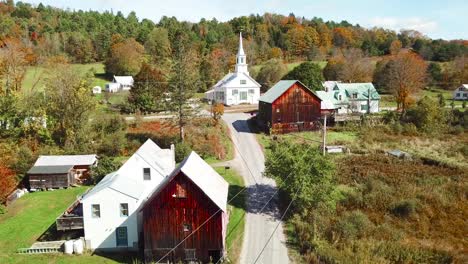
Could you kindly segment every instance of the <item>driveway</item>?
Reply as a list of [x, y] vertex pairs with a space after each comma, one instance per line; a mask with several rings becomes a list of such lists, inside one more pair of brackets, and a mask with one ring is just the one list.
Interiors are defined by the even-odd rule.
[[[269, 178], [263, 177], [265, 159], [262, 150], [255, 137], [248, 127], [247, 120], [251, 115], [240, 113], [227, 113], [223, 115], [223, 120], [228, 126], [231, 132], [231, 137], [235, 146], [235, 158], [229, 163], [235, 170], [241, 174], [247, 187], [247, 209], [246, 222], [243, 245], [240, 259], [240, 263], [245, 264], [253, 263], [266, 244], [280, 220], [280, 213], [277, 206], [278, 195], [274, 196], [276, 189], [275, 181]], [[280, 225], [267, 245], [257, 263], [270, 264], [283, 264], [289, 262], [282, 225]], [[273, 198], [263, 210], [261, 210], [264, 205], [273, 197]]]

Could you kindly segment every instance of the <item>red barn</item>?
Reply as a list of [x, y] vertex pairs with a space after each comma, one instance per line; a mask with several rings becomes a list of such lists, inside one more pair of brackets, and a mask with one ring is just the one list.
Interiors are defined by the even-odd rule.
[[210, 261], [216, 262], [223, 257], [225, 249], [225, 240], [228, 220], [227, 211], [228, 183], [210, 166], [193, 151], [159, 186], [142, 208], [143, 216], [144, 253], [146, 262], [159, 261], [174, 263], [196, 261], [206, 263]]
[[258, 117], [259, 125], [265, 130], [271, 130], [272, 133], [284, 133], [308, 130], [313, 130], [317, 128], [316, 126], [321, 114], [321, 99], [311, 90], [299, 81], [295, 80], [281, 80], [260, 97], [259, 102], [259, 110]]

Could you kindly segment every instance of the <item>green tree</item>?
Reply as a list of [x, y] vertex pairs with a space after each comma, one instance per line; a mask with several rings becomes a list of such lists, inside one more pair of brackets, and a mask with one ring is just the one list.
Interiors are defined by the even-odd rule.
[[419, 130], [425, 133], [431, 134], [435, 134], [446, 131], [448, 127], [449, 119], [449, 115], [447, 110], [439, 105], [436, 100], [435, 100], [426, 96], [419, 100], [415, 105], [408, 109], [404, 119], [405, 122], [413, 123]]
[[171, 55], [171, 44], [169, 40], [168, 30], [164, 28], [154, 28], [148, 36], [148, 38], [145, 44], [145, 48], [147, 52], [152, 58], [153, 62], [160, 64], [165, 64]]
[[163, 104], [164, 95], [167, 89], [166, 78], [163, 72], [157, 68], [147, 63], [143, 63], [143, 65], [139, 73], [135, 77], [135, 82], [134, 87], [130, 90], [130, 94], [128, 101], [132, 107], [135, 111], [137, 110], [143, 113], [147, 113], [162, 110], [166, 107]]
[[324, 79], [322, 72], [322, 70], [318, 64], [310, 62], [304, 62], [295, 68], [287, 74], [281, 79], [286, 80], [299, 80], [304, 84], [310, 89], [315, 91], [322, 89], [322, 83]]
[[105, 157], [103, 157], [99, 159], [97, 167], [96, 166], [93, 170], [92, 168], [91, 176], [93, 180], [94, 184], [96, 184], [100, 182], [106, 175], [115, 171], [118, 170], [121, 164], [111, 157], [103, 156]]
[[255, 78], [262, 86], [262, 90], [266, 91], [267, 89], [271, 87], [277, 82], [286, 74], [288, 69], [281, 59], [273, 59], [268, 61], [267, 61], [257, 74]]
[[168, 89], [170, 95], [170, 99], [168, 104], [169, 108], [175, 115], [177, 124], [179, 127], [179, 135], [182, 142], [184, 139], [184, 128], [188, 122], [194, 115], [195, 113], [190, 101], [197, 90], [197, 83], [199, 78], [197, 68], [197, 61], [198, 59], [194, 51], [190, 49], [187, 35], [183, 32], [179, 31], [176, 37], [177, 41], [175, 43]]

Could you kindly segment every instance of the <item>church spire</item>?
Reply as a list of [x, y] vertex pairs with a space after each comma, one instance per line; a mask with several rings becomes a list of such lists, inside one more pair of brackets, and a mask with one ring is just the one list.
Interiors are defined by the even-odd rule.
[[249, 73], [247, 67], [246, 59], [246, 55], [243, 48], [242, 34], [240, 31], [239, 38], [239, 47], [236, 59], [235, 73], [244, 73], [248, 75], [249, 75]]

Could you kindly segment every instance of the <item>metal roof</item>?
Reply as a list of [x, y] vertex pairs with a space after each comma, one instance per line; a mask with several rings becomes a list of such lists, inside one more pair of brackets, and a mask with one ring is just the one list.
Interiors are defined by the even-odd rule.
[[114, 79], [116, 83], [119, 83], [123, 85], [131, 85], [129, 86], [133, 85], [134, 81], [133, 77], [131, 76], [114, 76]]
[[368, 98], [368, 92], [370, 91], [372, 100], [379, 100], [380, 96], [376, 90], [372, 83], [336, 83], [335, 86], [334, 90], [344, 91], [346, 94], [346, 96], [351, 99], [353, 94], [357, 94], [357, 98], [353, 98], [353, 99], [362, 100], [367, 100]]
[[65, 174], [69, 172], [73, 167], [72, 165], [62, 165], [60, 166], [35, 166], [30, 169], [27, 173], [28, 174]]
[[161, 191], [181, 172], [185, 175], [207, 195], [222, 211], [227, 212], [227, 203], [229, 184], [207, 163], [195, 152], [193, 150], [190, 155], [166, 178], [163, 181], [150, 196], [149, 201], [150, 201]]
[[260, 101], [268, 103], [272, 103], [286, 91], [295, 83], [298, 81], [296, 80], [280, 80], [264, 94], [259, 98], [259, 102]]
[[35, 163], [34, 166], [58, 166], [69, 165], [74, 166], [81, 165], [85, 165], [89, 166], [94, 164], [96, 162], [97, 158], [98, 157], [94, 154], [90, 154], [92, 155], [52, 155], [48, 156], [48, 155], [39, 156], [39, 157]]

